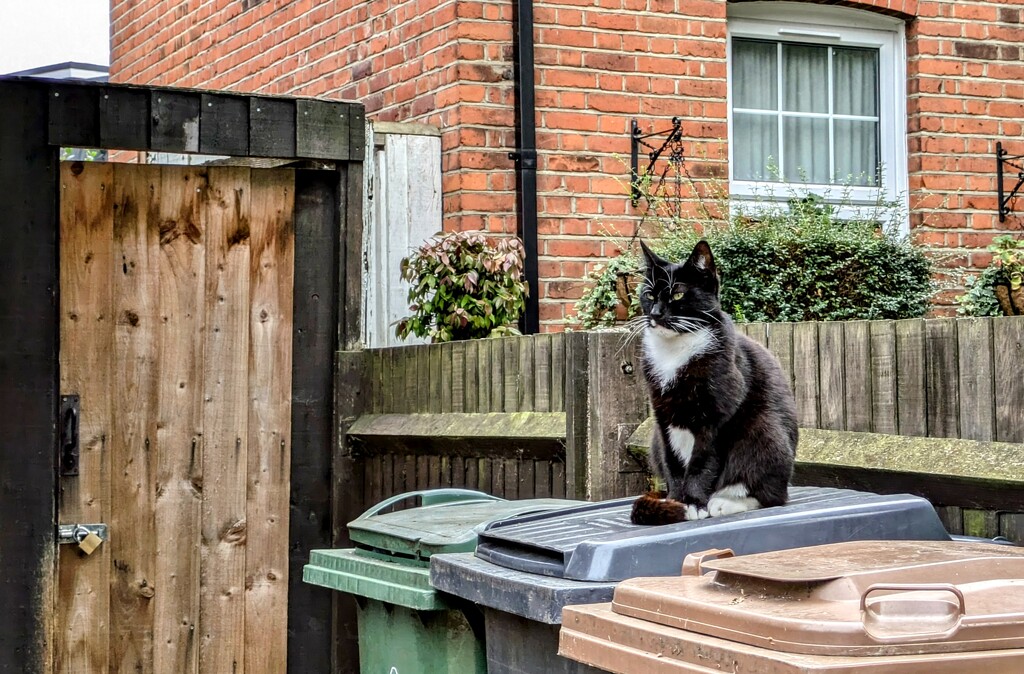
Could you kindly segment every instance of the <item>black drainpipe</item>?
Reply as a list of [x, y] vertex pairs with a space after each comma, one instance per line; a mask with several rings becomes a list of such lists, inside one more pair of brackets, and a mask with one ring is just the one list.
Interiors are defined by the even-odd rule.
[[529, 288], [529, 295], [520, 328], [525, 335], [539, 333], [539, 291], [538, 280], [537, 169], [534, 70], [534, 25], [532, 0], [515, 0], [513, 20], [513, 51], [515, 94], [515, 123], [516, 151], [508, 154], [516, 163], [517, 234], [523, 241], [525, 252], [524, 272]]

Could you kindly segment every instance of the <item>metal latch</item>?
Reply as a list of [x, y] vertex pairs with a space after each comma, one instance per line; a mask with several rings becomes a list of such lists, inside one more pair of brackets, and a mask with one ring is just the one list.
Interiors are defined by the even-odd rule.
[[70, 524], [70, 525], [57, 525], [57, 544], [76, 544], [85, 554], [91, 554], [108, 538], [108, 526], [104, 524]]
[[80, 400], [77, 394], [61, 396], [60, 415], [60, 473], [62, 477], [71, 477], [79, 475], [79, 432]]

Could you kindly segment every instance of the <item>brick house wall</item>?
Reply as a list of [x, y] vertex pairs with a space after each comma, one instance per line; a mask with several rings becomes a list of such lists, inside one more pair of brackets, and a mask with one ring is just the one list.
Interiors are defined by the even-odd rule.
[[[114, 0], [112, 8], [112, 81], [326, 97], [363, 102], [372, 120], [425, 122], [441, 128], [445, 229], [484, 229], [497, 233], [515, 232], [515, 168], [506, 155], [515, 148], [511, 1], [451, 0], [219, 0], [173, 3], [162, 0]], [[630, 120], [637, 117], [645, 129], [665, 127], [673, 116], [681, 116], [690, 172], [698, 179], [728, 176], [728, 3], [724, 0], [535, 0], [540, 305], [542, 329], [559, 330], [569, 321], [586, 269], [617, 252], [617, 244], [601, 233], [631, 234], [637, 220], [625, 195]], [[998, 223], [994, 155], [998, 139], [1013, 154], [1024, 154], [1024, 53], [1024, 0], [938, 2], [933, 0], [852, 0], [827, 3], [900, 18], [905, 24], [907, 183], [911, 229], [919, 244], [940, 252], [945, 267], [984, 268], [991, 256], [983, 249], [998, 233], [1021, 231], [1016, 215]], [[954, 290], [938, 295], [938, 313], [948, 312]]]

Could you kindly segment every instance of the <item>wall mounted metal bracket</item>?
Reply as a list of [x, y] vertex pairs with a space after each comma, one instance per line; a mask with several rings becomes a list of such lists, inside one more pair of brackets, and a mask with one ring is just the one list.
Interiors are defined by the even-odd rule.
[[[996, 143], [997, 174], [998, 210], [1000, 223], [1005, 222], [1007, 216], [1011, 214], [1010, 202], [1015, 198], [1024, 184], [1024, 165], [1021, 161], [1024, 155], [1009, 155], [1007, 151], [1003, 149], [1001, 141]], [[1007, 194], [1004, 188], [1004, 177], [1007, 172], [1006, 167], [1010, 168], [1010, 173], [1016, 172], [1016, 182], [1013, 188]]]
[[[644, 134], [640, 130], [636, 119], [631, 120], [631, 174], [630, 193], [632, 205], [636, 206], [640, 197], [640, 182], [644, 177], [653, 175], [655, 166], [658, 160], [667, 153], [668, 163], [662, 171], [662, 178], [667, 172], [669, 167], [674, 165], [678, 168], [683, 160], [681, 118], [673, 116], [671, 128]], [[647, 150], [647, 165], [641, 174], [639, 165], [639, 154], [641, 146]], [[653, 137], [666, 136], [660, 147], [647, 141]]]

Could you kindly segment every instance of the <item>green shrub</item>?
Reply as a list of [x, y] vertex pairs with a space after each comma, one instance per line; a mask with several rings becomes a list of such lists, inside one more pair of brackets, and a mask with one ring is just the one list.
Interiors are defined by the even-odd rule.
[[[934, 289], [931, 279], [932, 264], [923, 252], [898, 233], [898, 221], [903, 216], [895, 204], [881, 202], [855, 219], [840, 218], [839, 209], [814, 196], [803, 194], [784, 202], [763, 201], [747, 213], [731, 211], [727, 202], [720, 204], [717, 213], [733, 213], [727, 218], [702, 217], [694, 221], [657, 218], [659, 233], [652, 246], [661, 256], [674, 261], [686, 260], [695, 242], [704, 237], [710, 242], [722, 280], [722, 307], [738, 321], [768, 321], [772, 322], [910, 318], [925, 315]], [[590, 275], [591, 285], [577, 306], [578, 317], [585, 327], [612, 324], [618, 295], [607, 290], [621, 284], [623, 276], [640, 274], [642, 265], [636, 251], [628, 248], [621, 257]]]
[[965, 282], [966, 292], [957, 298], [959, 314], [969, 316], [987, 316], [1016, 315], [1024, 312], [1021, 289], [1024, 284], [1024, 241], [1009, 235], [1004, 235], [996, 238], [988, 248], [993, 254], [993, 259], [989, 266], [979, 275], [970, 278]]
[[507, 237], [490, 240], [481, 232], [451, 232], [434, 236], [401, 262], [401, 277], [412, 284], [408, 296], [412, 315], [401, 319], [396, 326], [396, 335], [403, 339], [411, 334], [430, 337], [435, 343], [517, 333], [514, 326], [524, 309], [528, 288], [523, 276], [524, 250], [520, 239]]

